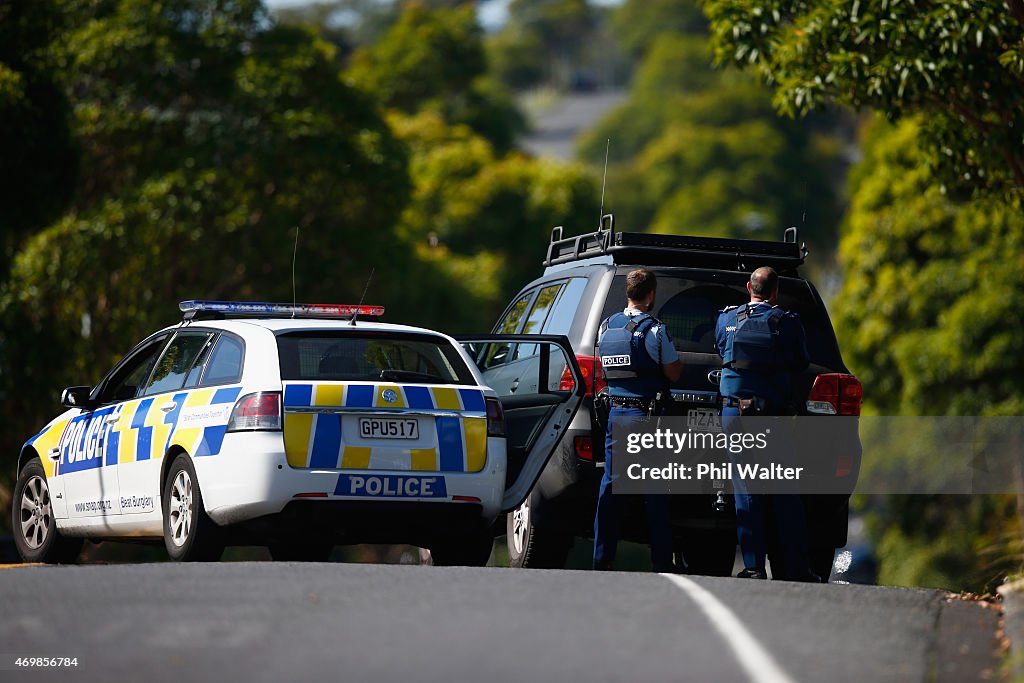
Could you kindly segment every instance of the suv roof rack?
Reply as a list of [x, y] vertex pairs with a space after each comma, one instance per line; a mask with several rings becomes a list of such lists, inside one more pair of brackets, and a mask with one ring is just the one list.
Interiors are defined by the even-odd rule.
[[783, 274], [795, 274], [797, 268], [803, 264], [808, 253], [806, 245], [800, 242], [797, 227], [786, 228], [783, 242], [758, 240], [621, 232], [615, 232], [613, 213], [602, 216], [599, 229], [595, 232], [567, 238], [562, 238], [563, 230], [561, 226], [553, 228], [544, 267], [609, 255], [615, 264], [634, 264], [674, 266], [709, 267], [748, 272], [762, 266], [771, 266]]

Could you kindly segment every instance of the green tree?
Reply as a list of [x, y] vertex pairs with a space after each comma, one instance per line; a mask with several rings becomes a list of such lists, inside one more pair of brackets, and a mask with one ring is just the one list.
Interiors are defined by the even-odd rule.
[[[847, 275], [833, 311], [845, 358], [852, 371], [863, 381], [871, 410], [887, 414], [934, 415], [1021, 415], [1024, 408], [1021, 386], [1024, 381], [1024, 343], [1016, 332], [1024, 322], [1013, 301], [1018, 283], [1024, 285], [1020, 256], [1024, 242], [1024, 216], [998, 200], [968, 201], [951, 199], [926, 165], [922, 123], [914, 116], [893, 127], [878, 119], [869, 126], [862, 144], [864, 157], [851, 176], [852, 199], [841, 242], [840, 261]], [[881, 560], [880, 582], [980, 591], [992, 589], [1007, 573], [1019, 568], [1021, 547], [1014, 499], [1000, 496], [915, 496], [864, 499]]]
[[492, 58], [495, 76], [510, 87], [522, 90], [545, 83], [552, 86], [565, 87], [570, 85], [576, 72], [586, 63], [592, 63], [594, 58], [585, 54], [588, 41], [596, 41], [599, 24], [599, 15], [587, 0], [512, 0], [508, 8], [508, 20], [502, 30], [488, 39], [488, 51]]
[[616, 39], [634, 58], [641, 59], [651, 46], [651, 39], [663, 33], [671, 33], [683, 36], [694, 35], [705, 37], [708, 33], [708, 25], [698, 3], [693, 0], [626, 0], [612, 16], [612, 26]]
[[398, 19], [400, 8], [398, 2], [382, 2], [378, 0], [321, 0], [299, 5], [278, 6], [272, 9], [273, 16], [280, 24], [306, 28], [314, 31], [318, 37], [335, 45], [342, 60], [346, 59], [356, 48], [376, 43]]
[[645, 56], [634, 77], [629, 98], [580, 140], [580, 155], [595, 165], [603, 162], [606, 146], [610, 139], [609, 202], [622, 229], [684, 234], [700, 234], [779, 239], [783, 227], [806, 225], [805, 237], [819, 247], [833, 245], [838, 214], [832, 177], [839, 160], [837, 144], [827, 128], [815, 129], [821, 122], [794, 122], [774, 115], [769, 92], [744, 73], [714, 71], [707, 37], [660, 33], [651, 40]]
[[864, 141], [864, 157], [851, 178], [853, 194], [839, 254], [847, 275], [836, 305], [838, 333], [844, 341], [844, 354], [870, 391], [874, 403], [884, 410], [921, 414], [1023, 414], [1024, 342], [1015, 331], [1024, 325], [1024, 316], [1012, 302], [1017, 283], [1024, 284], [1020, 258], [1024, 244], [1024, 216], [1013, 207], [995, 200], [964, 202], [948, 197], [922, 160], [929, 154], [920, 143], [922, 123], [909, 118], [893, 128], [875, 122]]
[[55, 0], [11, 0], [0, 5], [0, 150], [0, 199], [3, 239], [0, 249], [0, 278], [6, 273], [7, 265], [23, 239], [34, 230], [54, 220], [67, 205], [73, 191], [77, 168], [77, 153], [71, 138], [70, 125], [71, 110], [68, 100], [57, 81], [57, 61], [47, 49], [63, 28], [64, 19]]
[[406, 5], [399, 19], [377, 43], [358, 50], [353, 56], [347, 75], [357, 87], [375, 96], [382, 106], [410, 114], [427, 110], [439, 111], [449, 123], [466, 123], [504, 151], [511, 148], [517, 135], [525, 130], [525, 122], [511, 98], [494, 82], [486, 78], [487, 67], [481, 29], [476, 21], [475, 8], [470, 5], [433, 9], [418, 2]]
[[427, 101], [438, 99], [443, 102], [464, 93], [477, 77], [484, 73], [486, 67], [481, 30], [475, 19], [474, 9], [468, 6], [447, 10], [432, 10], [418, 3], [409, 3], [405, 8], [397, 22], [377, 43], [354, 54], [348, 74], [357, 86], [376, 95], [382, 104], [409, 113], [416, 111]]
[[413, 196], [400, 222], [399, 232], [404, 242], [412, 245], [423, 258], [442, 267], [452, 283], [442, 289], [459, 295], [439, 298], [426, 291], [412, 292], [405, 305], [437, 321], [452, 321], [464, 331], [489, 329], [512, 293], [539, 274], [544, 249], [553, 226], [563, 223], [570, 232], [593, 228], [597, 218], [598, 204], [593, 178], [583, 167], [529, 158], [516, 152], [499, 157], [491, 144], [466, 126], [448, 126], [436, 112], [426, 112], [410, 117], [394, 114], [391, 119], [397, 135], [410, 146]]
[[543, 44], [539, 36], [513, 24], [487, 38], [485, 43], [489, 62], [495, 78], [507, 86], [516, 90], [524, 90], [542, 83], [544, 79], [546, 67]]
[[879, 111], [894, 121], [907, 114], [924, 113], [919, 137], [926, 154], [921, 157], [942, 184], [984, 194], [1021, 196], [1024, 192], [1024, 3], [1019, 0], [982, 0], [970, 3], [942, 0], [926, 4], [869, 0], [853, 3], [795, 0], [710, 0], [704, 5], [712, 24], [717, 58], [750, 66], [776, 86], [776, 106], [786, 113], [801, 114], [832, 102]]
[[[291, 248], [298, 229], [298, 295], [313, 300], [357, 299], [371, 267], [383, 270], [395, 261], [393, 226], [408, 198], [407, 156], [369, 99], [340, 81], [332, 47], [301, 30], [271, 26], [257, 2], [210, 0], [120, 0], [116, 2], [67, 4], [68, 28], [55, 36], [52, 48], [68, 66], [61, 76], [67, 91], [75, 93], [73, 133], [82, 153], [83, 172], [70, 211], [26, 242], [0, 295], [0, 356], [5, 424], [36, 425], [53, 413], [58, 386], [92, 382], [142, 335], [177, 318], [172, 302], [190, 298], [291, 299]], [[376, 293], [384, 300], [401, 295], [399, 283], [380, 277]], [[17, 445], [7, 444], [4, 453], [17, 453]]]

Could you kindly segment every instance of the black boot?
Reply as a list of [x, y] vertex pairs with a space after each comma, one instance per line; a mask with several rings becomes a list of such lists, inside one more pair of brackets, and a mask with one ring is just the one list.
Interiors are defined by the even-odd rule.
[[767, 575], [765, 569], [749, 568], [745, 568], [736, 575], [737, 578], [754, 579], [759, 579], [763, 580], [767, 579]]

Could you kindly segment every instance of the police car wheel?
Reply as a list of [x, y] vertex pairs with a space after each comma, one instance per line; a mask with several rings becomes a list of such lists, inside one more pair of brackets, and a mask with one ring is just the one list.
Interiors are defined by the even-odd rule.
[[524, 500], [522, 504], [506, 516], [506, 525], [507, 543], [510, 560], [510, 566], [522, 568], [564, 568], [573, 540], [571, 535], [538, 528], [533, 524], [532, 509], [539, 495], [535, 490]]
[[33, 458], [22, 468], [16, 483], [13, 499], [12, 522], [15, 545], [24, 562], [63, 563], [76, 563], [83, 545], [83, 539], [65, 537], [57, 530], [52, 509], [49, 491], [44, 470], [38, 458]]
[[326, 562], [333, 551], [334, 546], [326, 543], [311, 543], [290, 542], [286, 543], [274, 543], [269, 545], [269, 550], [271, 557], [274, 561], [317, 562]]
[[162, 500], [164, 537], [165, 546], [171, 559], [178, 561], [218, 561], [223, 552], [224, 546], [222, 530], [206, 515], [201, 492], [194, 468], [189, 457], [181, 453], [172, 463], [165, 482]]

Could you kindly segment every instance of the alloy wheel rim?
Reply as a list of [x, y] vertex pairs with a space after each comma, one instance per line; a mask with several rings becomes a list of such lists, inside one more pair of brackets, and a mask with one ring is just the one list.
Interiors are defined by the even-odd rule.
[[191, 479], [187, 471], [181, 470], [177, 474], [172, 484], [168, 506], [168, 516], [171, 541], [179, 547], [185, 544], [189, 537], [193, 522], [193, 492]]
[[513, 542], [514, 548], [517, 554], [521, 554], [525, 551], [526, 539], [530, 519], [530, 510], [529, 497], [527, 497], [521, 505], [513, 511]]
[[44, 479], [38, 475], [33, 475], [26, 483], [23, 489], [21, 498], [20, 519], [22, 536], [29, 549], [36, 550], [43, 546], [49, 536], [52, 524], [52, 514], [48, 488]]

